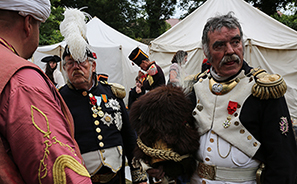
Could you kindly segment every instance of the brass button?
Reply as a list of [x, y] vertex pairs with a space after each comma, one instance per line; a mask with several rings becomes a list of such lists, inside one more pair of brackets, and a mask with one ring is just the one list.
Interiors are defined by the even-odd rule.
[[243, 130], [242, 128], [240, 131], [241, 134], [244, 134], [245, 132], [244, 128]]
[[209, 152], [212, 150], [209, 146], [207, 149], [208, 153]]
[[82, 94], [83, 96], [87, 96], [87, 91], [83, 91]]
[[102, 142], [100, 142], [99, 145], [100, 147], [104, 147], [104, 143]]
[[211, 133], [214, 134], [216, 133], [212, 130]]
[[196, 109], [197, 108], [200, 112], [201, 111], [203, 110], [203, 106], [201, 105], [197, 105]]
[[250, 135], [246, 138], [249, 140], [253, 139], [252, 138], [252, 136]]
[[237, 108], [241, 108], [241, 105], [239, 104], [237, 104]]
[[210, 159], [209, 158], [205, 158], [205, 161], [210, 161]]
[[101, 123], [97, 120], [95, 120], [94, 123], [95, 125], [99, 125]]
[[214, 141], [214, 139], [212, 138], [210, 138], [210, 142], [213, 143]]
[[238, 120], [237, 122], [236, 120], [234, 123], [235, 126], [238, 126], [239, 124]]
[[258, 143], [256, 142], [253, 143], [254, 147], [257, 147]]
[[97, 114], [93, 114], [93, 117], [96, 118], [97, 118]]
[[96, 128], [96, 132], [99, 133], [101, 132], [101, 129], [100, 128]]
[[237, 117], [238, 115], [238, 113], [235, 113], [234, 116]]
[[102, 153], [106, 153], [105, 152], [104, 148], [103, 150], [101, 150]]
[[204, 180], [203, 179], [202, 184], [206, 184], [206, 181]]
[[97, 139], [98, 137], [98, 140], [102, 140], [103, 138], [103, 136], [102, 135], [98, 135]]
[[107, 158], [103, 157], [103, 161], [107, 160], [105, 159]]
[[196, 115], [197, 114], [196, 111], [193, 111], [193, 115]]

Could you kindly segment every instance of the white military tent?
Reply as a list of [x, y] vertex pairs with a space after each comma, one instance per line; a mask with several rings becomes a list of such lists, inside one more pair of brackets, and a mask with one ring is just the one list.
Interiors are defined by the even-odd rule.
[[184, 50], [188, 52], [188, 61], [185, 67], [187, 74], [195, 74], [200, 72], [202, 62], [205, 57], [203, 53], [201, 42], [202, 32], [207, 19], [216, 15], [226, 14], [230, 11], [234, 12], [235, 17], [237, 17], [242, 27], [244, 35], [245, 53], [245, 59], [252, 67], [260, 67], [271, 73], [278, 73], [283, 76], [288, 86], [286, 97], [292, 118], [297, 119], [297, 84], [296, 80], [297, 76], [297, 32], [275, 20], [242, 0], [208, 0], [192, 13], [172, 28], [151, 42], [150, 47], [150, 56], [151, 60], [155, 60], [162, 68], [167, 77], [169, 68], [174, 53], [178, 50]]
[[[128, 56], [132, 50], [138, 46], [144, 51], [148, 53], [148, 46], [144, 44], [130, 38], [124, 35], [110, 27], [96, 17], [93, 17], [87, 24], [87, 38], [89, 43], [92, 47], [92, 51], [96, 52], [97, 58], [97, 65], [96, 69], [97, 73], [102, 73], [109, 75], [108, 82], [122, 84], [126, 89], [126, 94], [125, 102], [127, 102], [128, 93], [131, 87], [135, 86], [135, 77], [137, 76], [139, 68], [136, 64], [133, 66], [131, 61], [128, 58]], [[40, 68], [44, 68], [44, 63], [40, 62], [42, 58], [47, 55], [55, 55], [62, 56], [66, 43], [63, 41], [54, 45], [42, 46], [38, 47], [36, 51], [33, 56], [33, 62], [39, 66]], [[59, 64], [60, 71], [64, 71], [63, 70]]]

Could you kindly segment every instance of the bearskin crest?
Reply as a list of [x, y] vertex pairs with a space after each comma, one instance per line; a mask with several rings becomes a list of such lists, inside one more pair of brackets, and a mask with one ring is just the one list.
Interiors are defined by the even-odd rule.
[[133, 104], [129, 112], [130, 120], [132, 126], [138, 135], [137, 146], [135, 150], [135, 158], [140, 159], [151, 166], [156, 168], [161, 164], [166, 175], [172, 178], [182, 175], [190, 177], [196, 169], [196, 165], [195, 156], [199, 146], [199, 138], [192, 114], [191, 104], [181, 87], [174, 87], [170, 85], [158, 87], [142, 96]]

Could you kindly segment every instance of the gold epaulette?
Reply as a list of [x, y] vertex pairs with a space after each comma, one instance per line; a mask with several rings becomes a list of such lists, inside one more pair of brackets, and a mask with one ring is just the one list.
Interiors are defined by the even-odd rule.
[[106, 81], [99, 81], [103, 84], [107, 84], [111, 86], [111, 89], [114, 95], [118, 98], [119, 98], [123, 99], [126, 95], [125, 87], [117, 83], [109, 83]]
[[193, 89], [193, 87], [196, 82], [200, 79], [207, 75], [207, 74], [209, 70], [206, 70], [206, 71], [198, 73], [199, 74], [195, 74], [187, 76], [184, 80], [186, 92], [194, 90]]
[[196, 83], [199, 79], [204, 77], [208, 74], [209, 70], [205, 70], [204, 72], [201, 72], [195, 75], [194, 77], [194, 81], [196, 81]]
[[253, 75], [255, 79], [255, 83], [252, 88], [252, 92], [253, 96], [260, 98], [261, 100], [263, 99], [267, 100], [268, 99], [276, 99], [282, 97], [285, 93], [287, 89], [287, 86], [281, 75], [277, 74], [267, 74], [265, 70], [256, 68], [252, 70], [252, 75]]

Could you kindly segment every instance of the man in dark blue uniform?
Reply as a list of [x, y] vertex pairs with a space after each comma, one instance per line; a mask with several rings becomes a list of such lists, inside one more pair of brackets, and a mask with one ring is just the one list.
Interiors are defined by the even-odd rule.
[[96, 74], [96, 54], [91, 52], [88, 48], [90, 47], [85, 39], [85, 35], [81, 35], [84, 31], [78, 31], [74, 25], [80, 25], [81, 28], [85, 26], [80, 24], [85, 20], [77, 21], [71, 17], [85, 18], [84, 14], [80, 10], [74, 9], [66, 9], [64, 14], [65, 18], [60, 26], [61, 32], [65, 38], [67, 45], [63, 54], [63, 68], [66, 72], [67, 76], [67, 84], [58, 90], [69, 108], [74, 120], [75, 130], [75, 138], [79, 146], [86, 167], [94, 184], [114, 184], [125, 183], [125, 155], [130, 166], [133, 183], [146, 183], [146, 175], [138, 169], [132, 167], [133, 151], [136, 145], [136, 136], [130, 125], [128, 115], [123, 100], [125, 96], [125, 91], [124, 87], [118, 84], [110, 84], [105, 80], [101, 80]]
[[[95, 74], [96, 64], [92, 53], [88, 51], [87, 54], [88, 58], [83, 62], [76, 62], [73, 58], [66, 47], [63, 57], [63, 65], [68, 77], [67, 85], [64, 86], [59, 90], [69, 108], [74, 119], [75, 129], [75, 138], [78, 144], [87, 168], [91, 176], [93, 183], [115, 183], [124, 182], [125, 177], [124, 172], [125, 162], [124, 155], [127, 156], [130, 164], [133, 157], [133, 150], [136, 144], [136, 137], [130, 126], [127, 113], [122, 99], [125, 95], [125, 91], [123, 87], [117, 84], [110, 84], [103, 80], [97, 81], [96, 72]], [[132, 176], [135, 176], [135, 182], [145, 181], [145, 175], [140, 176], [136, 173], [140, 171], [132, 169]]]

